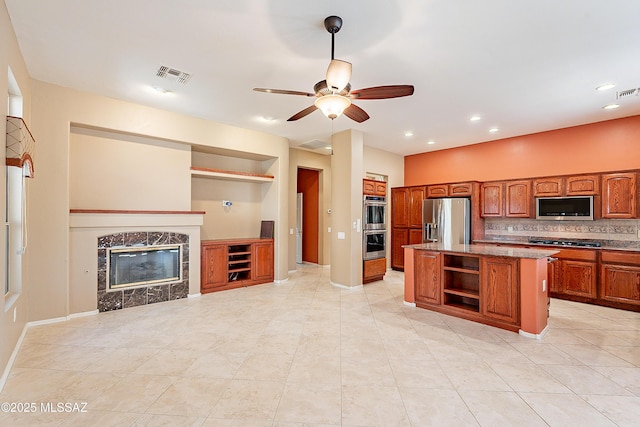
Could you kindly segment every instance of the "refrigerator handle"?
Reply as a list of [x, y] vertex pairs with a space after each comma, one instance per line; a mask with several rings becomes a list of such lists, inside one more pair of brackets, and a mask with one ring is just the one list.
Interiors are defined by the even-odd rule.
[[437, 242], [436, 233], [437, 223], [426, 223], [425, 225], [424, 223], [423, 237], [423, 241]]

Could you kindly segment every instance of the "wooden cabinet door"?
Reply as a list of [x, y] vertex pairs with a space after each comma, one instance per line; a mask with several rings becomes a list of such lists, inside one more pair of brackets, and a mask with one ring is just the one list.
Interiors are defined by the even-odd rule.
[[563, 192], [562, 183], [563, 179], [560, 177], [553, 177], [549, 178], [541, 178], [533, 180], [533, 196], [538, 197], [551, 197], [562, 196], [562, 190]]
[[490, 257], [492, 258], [482, 258], [480, 294], [481, 301], [480, 306], [481, 314], [487, 317], [507, 322], [513, 324], [519, 324], [519, 292], [518, 259], [506, 258]]
[[607, 174], [602, 176], [602, 218], [634, 218], [636, 214], [636, 201], [637, 197], [636, 190], [636, 173], [616, 173], [612, 174]]
[[403, 188], [391, 188], [391, 217], [392, 227], [409, 227], [409, 208], [410, 204], [409, 189], [405, 187]]
[[600, 298], [608, 301], [625, 303], [629, 304], [640, 305], [640, 266], [629, 266], [604, 264], [601, 266], [600, 283]]
[[375, 195], [379, 196], [386, 197], [386, 191], [387, 187], [386, 182], [375, 181], [375, 189], [374, 191]]
[[559, 274], [561, 270], [560, 264], [560, 260], [556, 260], [547, 264], [547, 270], [548, 272], [547, 277], [548, 291], [555, 293], [561, 293], [565, 290], [562, 284], [561, 278]]
[[392, 228], [391, 245], [391, 268], [404, 271], [404, 248], [401, 246], [409, 244], [409, 229], [405, 228]]
[[532, 202], [531, 195], [531, 183], [528, 179], [521, 181], [510, 181], [505, 183], [505, 217], [531, 217], [531, 206]]
[[578, 176], [570, 176], [566, 177], [565, 194], [568, 196], [595, 195], [599, 195], [600, 185], [600, 179], [599, 175], [582, 175]]
[[409, 244], [413, 245], [414, 244], [421, 244], [422, 242], [423, 232], [422, 234], [422, 229], [418, 229], [412, 228], [413, 229], [409, 229]]
[[472, 196], [473, 190], [473, 183], [458, 183], [456, 184], [450, 184], [448, 187], [448, 191], [449, 197], [468, 197]]
[[409, 227], [418, 228], [422, 228], [422, 206], [425, 194], [425, 186], [419, 187], [413, 187], [409, 188], [409, 198], [410, 202], [409, 209]]
[[376, 185], [375, 181], [367, 179], [363, 179], [363, 194], [366, 195], [376, 195]]
[[481, 209], [482, 207], [481, 216], [484, 217], [503, 217], [503, 183], [483, 183], [481, 187]]
[[449, 195], [448, 191], [448, 187], [445, 183], [441, 185], [433, 185], [427, 186], [427, 197], [430, 198], [435, 198], [448, 197]]
[[227, 285], [227, 245], [204, 245], [201, 249], [201, 290], [205, 290]]
[[415, 291], [415, 298], [417, 302], [423, 302], [440, 305], [442, 299], [441, 278], [441, 254], [436, 252], [432, 252], [420, 250], [414, 251], [414, 269]]
[[273, 240], [269, 240], [267, 241], [262, 241], [254, 243], [252, 249], [252, 280], [268, 281], [272, 281], [274, 276], [274, 253]]
[[560, 260], [560, 266], [561, 270], [560, 275], [563, 287], [563, 293], [570, 295], [592, 298], [596, 298], [596, 262], [590, 262], [571, 260]]

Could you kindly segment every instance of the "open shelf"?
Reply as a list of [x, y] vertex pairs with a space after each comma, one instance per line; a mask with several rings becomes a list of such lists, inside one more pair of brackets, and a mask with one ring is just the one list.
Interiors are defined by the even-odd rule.
[[270, 175], [223, 170], [197, 167], [192, 166], [190, 169], [192, 178], [193, 177], [228, 180], [261, 183], [273, 182], [274, 176]]
[[443, 282], [444, 304], [451, 307], [468, 311], [479, 312], [480, 288], [480, 263], [478, 257], [448, 254], [444, 256], [443, 276]]

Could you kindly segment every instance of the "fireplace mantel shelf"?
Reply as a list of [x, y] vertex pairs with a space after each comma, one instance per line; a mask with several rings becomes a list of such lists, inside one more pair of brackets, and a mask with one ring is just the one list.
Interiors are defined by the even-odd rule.
[[194, 177], [214, 179], [230, 180], [239, 181], [259, 183], [268, 183], [273, 182], [274, 176], [270, 175], [223, 170], [195, 167], [191, 167], [191, 176]]

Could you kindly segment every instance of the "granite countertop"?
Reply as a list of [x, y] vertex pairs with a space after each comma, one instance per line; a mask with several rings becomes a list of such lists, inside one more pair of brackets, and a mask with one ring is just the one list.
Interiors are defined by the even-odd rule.
[[571, 246], [536, 243], [532, 243], [525, 241], [502, 239], [479, 239], [473, 241], [473, 244], [501, 244], [510, 245], [533, 246], [545, 247], [546, 248], [551, 247], [559, 249], [568, 249], [566, 248], [577, 249], [604, 250], [613, 251], [640, 252], [640, 249], [632, 247], [620, 247], [603, 245], [598, 247]]
[[474, 244], [464, 245], [466, 244], [457, 244], [447, 245], [437, 242], [432, 243], [427, 243], [402, 246], [405, 248], [411, 248], [417, 250], [426, 250], [442, 252], [451, 252], [465, 254], [504, 257], [537, 259], [549, 257], [557, 253], [559, 250], [551, 249], [538, 249], [516, 248], [502, 247], [490, 245]]

